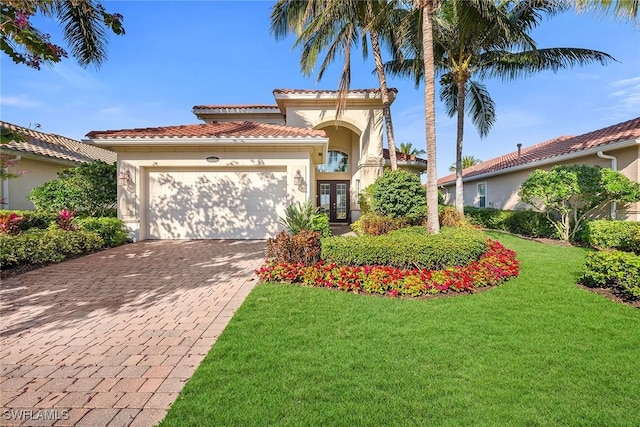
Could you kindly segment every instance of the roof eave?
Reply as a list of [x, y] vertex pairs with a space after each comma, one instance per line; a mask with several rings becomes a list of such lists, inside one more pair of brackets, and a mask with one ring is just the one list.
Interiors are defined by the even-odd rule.
[[[463, 182], [470, 182], [488, 178], [495, 176], [543, 166], [564, 161], [570, 160], [595, 154], [600, 151], [607, 152], [640, 144], [640, 137], [634, 139], [626, 140], [604, 145], [594, 147], [584, 150], [569, 153], [515, 166], [481, 174], [475, 175], [468, 177], [463, 177]], [[451, 180], [438, 185], [445, 186], [455, 184], [455, 180]]]
[[13, 149], [5, 147], [0, 147], [0, 152], [8, 152], [12, 155], [20, 156], [22, 158], [34, 160], [43, 161], [50, 163], [67, 166], [77, 166], [84, 163], [88, 163], [90, 161], [61, 159], [61, 158], [35, 153], [18, 150]]

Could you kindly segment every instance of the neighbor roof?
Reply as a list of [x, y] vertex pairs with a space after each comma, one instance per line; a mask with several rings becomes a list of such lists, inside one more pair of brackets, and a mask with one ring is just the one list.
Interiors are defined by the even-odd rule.
[[[499, 173], [501, 171], [542, 161], [557, 158], [561, 162], [561, 157], [587, 150], [599, 148], [605, 149], [609, 145], [619, 142], [640, 139], [640, 117], [617, 124], [577, 136], [563, 136], [521, 149], [520, 154], [516, 151], [504, 155], [478, 164], [474, 166], [464, 169], [463, 174], [464, 179], [487, 174]], [[450, 174], [438, 180], [438, 185], [444, 185], [455, 181], [455, 174]]]
[[[396, 152], [396, 157], [397, 161], [411, 162], [415, 162], [422, 163], [426, 165], [428, 160], [420, 158], [414, 155], [408, 155], [404, 153], [397, 151]], [[385, 148], [384, 150], [383, 148], [383, 158], [386, 160], [390, 160], [390, 154], [389, 150]]]
[[279, 107], [276, 105], [269, 105], [247, 104], [230, 104], [226, 105], [197, 105], [192, 108], [195, 110], [199, 110], [201, 109], [206, 110], [210, 109], [215, 110], [250, 110], [271, 109], [279, 111]]
[[72, 162], [83, 163], [99, 160], [108, 163], [115, 163], [116, 159], [116, 153], [112, 151], [97, 147], [75, 140], [54, 134], [46, 133], [41, 132], [6, 122], [0, 121], [1, 127], [21, 135], [26, 138], [26, 141], [13, 141], [1, 146], [3, 150], [8, 150], [60, 160]]
[[321, 130], [314, 130], [273, 124], [246, 121], [242, 122], [214, 122], [202, 124], [146, 128], [98, 131], [88, 132], [87, 137], [94, 139], [132, 138], [141, 139], [182, 138], [305, 138], [309, 137], [318, 138], [326, 138], [325, 132]]

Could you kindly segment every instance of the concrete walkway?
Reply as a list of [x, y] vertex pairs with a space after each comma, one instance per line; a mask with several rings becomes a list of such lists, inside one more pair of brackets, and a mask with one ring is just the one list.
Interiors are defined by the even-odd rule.
[[145, 241], [112, 249], [29, 272], [2, 281], [0, 295], [0, 425], [113, 426], [151, 426], [161, 422], [168, 409], [256, 282], [253, 272], [263, 260], [265, 243], [261, 241]]

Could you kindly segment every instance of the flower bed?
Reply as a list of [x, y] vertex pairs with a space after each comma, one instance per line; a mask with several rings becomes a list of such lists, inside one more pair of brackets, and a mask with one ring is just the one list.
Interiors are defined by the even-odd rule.
[[472, 292], [478, 288], [497, 285], [513, 277], [517, 277], [519, 270], [519, 264], [514, 251], [507, 249], [497, 241], [487, 240], [487, 251], [476, 261], [464, 266], [451, 267], [441, 270], [404, 269], [385, 266], [342, 266], [334, 263], [326, 264], [322, 263], [312, 266], [302, 264], [280, 263], [273, 261], [266, 262], [256, 273], [261, 280], [301, 284], [307, 286], [332, 288], [357, 293], [361, 292], [391, 296], [410, 296], [414, 297], [451, 292]]

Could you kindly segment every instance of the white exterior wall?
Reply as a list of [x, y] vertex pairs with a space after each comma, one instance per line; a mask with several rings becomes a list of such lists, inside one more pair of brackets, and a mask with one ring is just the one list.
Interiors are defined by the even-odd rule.
[[[310, 182], [313, 178], [310, 150], [290, 147], [195, 147], [156, 147], [140, 148], [118, 147], [118, 156], [119, 174], [128, 170], [132, 179], [125, 184], [118, 182], [118, 214], [130, 230], [135, 240], [143, 240], [149, 237], [147, 232], [149, 190], [148, 185], [150, 172], [192, 170], [199, 171], [260, 171], [267, 181], [271, 175], [280, 177], [280, 172], [286, 174], [286, 199], [282, 205], [308, 201], [311, 196]], [[294, 186], [294, 177], [299, 169], [307, 186]], [[220, 160], [215, 163], [207, 162], [206, 157], [217, 156]], [[284, 216], [284, 208], [278, 208], [278, 216]], [[260, 194], [259, 197], [274, 198], [272, 194]]]
[[22, 210], [30, 210], [34, 209], [34, 204], [27, 198], [33, 189], [42, 185], [47, 182], [58, 178], [57, 172], [69, 166], [27, 158], [23, 156], [14, 167], [9, 168], [9, 172], [14, 173], [21, 173], [20, 177], [3, 180], [2, 189], [0, 194], [8, 203], [0, 207], [1, 209]]

